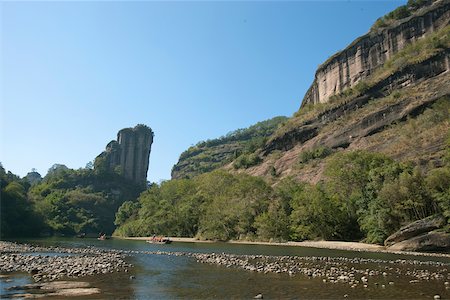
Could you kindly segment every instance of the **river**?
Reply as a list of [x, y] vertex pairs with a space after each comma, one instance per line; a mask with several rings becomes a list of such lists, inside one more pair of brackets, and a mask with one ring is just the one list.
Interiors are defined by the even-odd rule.
[[[378, 299], [433, 299], [435, 295], [440, 295], [441, 299], [450, 299], [449, 274], [450, 262], [448, 258], [411, 256], [383, 253], [363, 252], [284, 246], [229, 244], [225, 243], [174, 243], [167, 245], [148, 244], [143, 241], [114, 239], [99, 241], [95, 239], [57, 238], [38, 239], [17, 241], [43, 246], [81, 247], [92, 246], [101, 248], [137, 251], [126, 259], [135, 266], [126, 273], [116, 273], [85, 277], [76, 280], [88, 281], [91, 285], [100, 289], [102, 294], [89, 296], [89, 299], [172, 299], [176, 298], [199, 299], [210, 299], [237, 298], [251, 299], [261, 293], [265, 299], [281, 298], [286, 299], [359, 299], [363, 298]], [[274, 273], [254, 272], [237, 268], [228, 268], [224, 266], [198, 262], [194, 257], [148, 254], [149, 251], [204, 253], [225, 253], [243, 255], [261, 255], [280, 256], [366, 258], [368, 262], [356, 264], [346, 261], [338, 264], [346, 269], [377, 270], [386, 270], [387, 275], [371, 276], [366, 285], [359, 283], [355, 288], [346, 283], [332, 283], [321, 277], [315, 277], [299, 274], [292, 276], [286, 273]], [[9, 278], [13, 280], [3, 281], [0, 290], [2, 294], [9, 293], [6, 289], [13, 285], [21, 285], [32, 282], [32, 278], [27, 274], [18, 273]], [[409, 274], [420, 270], [436, 272], [444, 276], [438, 279], [418, 280]], [[415, 263], [411, 264], [400, 260], [407, 260], [440, 262], [444, 265]], [[334, 266], [325, 266], [329, 269]]]

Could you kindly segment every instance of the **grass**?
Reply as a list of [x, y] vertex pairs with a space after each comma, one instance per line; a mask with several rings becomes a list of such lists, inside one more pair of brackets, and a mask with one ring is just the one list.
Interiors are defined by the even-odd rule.
[[[446, 96], [437, 101], [432, 107], [425, 110], [422, 114], [415, 118], [409, 118], [406, 122], [393, 124], [387, 129], [380, 133], [374, 135], [367, 138], [369, 148], [376, 151], [380, 151], [391, 157], [403, 160], [411, 160], [422, 166], [422, 162], [434, 159], [440, 160], [444, 156], [445, 148], [445, 139], [450, 133], [450, 97]], [[390, 144], [385, 142], [390, 140]]]

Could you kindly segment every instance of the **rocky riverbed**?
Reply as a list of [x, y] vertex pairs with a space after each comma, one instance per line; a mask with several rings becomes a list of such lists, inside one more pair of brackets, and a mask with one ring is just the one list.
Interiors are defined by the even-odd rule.
[[[0, 241], [0, 270], [1, 276], [0, 280], [5, 281], [12, 281], [9, 275], [17, 273], [29, 273], [32, 277], [35, 283], [22, 285], [13, 285], [5, 289], [9, 291], [1, 297], [14, 298], [37, 298], [55, 296], [61, 297], [82, 296], [87, 296], [101, 293], [100, 289], [90, 286], [89, 282], [75, 281], [72, 279], [88, 276], [118, 272], [126, 272], [133, 266], [124, 260], [126, 256], [125, 254], [114, 250], [104, 250], [92, 247], [82, 248], [42, 247], [25, 244], [19, 244]], [[62, 278], [71, 279], [73, 281], [61, 281]]]
[[[208, 253], [165, 251], [146, 251], [110, 249], [101, 249], [92, 247], [78, 248], [50, 247], [40, 247], [27, 244], [18, 244], [6, 242], [0, 242], [0, 273], [7, 276], [16, 272], [28, 272], [36, 283], [13, 287], [9, 289], [24, 292], [36, 290], [45, 291], [47, 296], [60, 294], [81, 293], [100, 293], [99, 289], [78, 281], [75, 291], [70, 289], [70, 285], [61, 280], [73, 280], [86, 276], [107, 274], [117, 272], [127, 272], [133, 266], [125, 260], [127, 256], [143, 255], [158, 256], [179, 256], [188, 258], [201, 263], [265, 274], [269, 273], [301, 278], [310, 278], [318, 281], [325, 286], [331, 284], [346, 286], [350, 291], [354, 288], [363, 289], [387, 289], [406, 283], [422, 289], [430, 284], [440, 291], [441, 296], [446, 297], [450, 295], [450, 261], [431, 261], [408, 259], [384, 259], [353, 257], [299, 256], [253, 255], [242, 255], [223, 253]], [[134, 280], [134, 275], [129, 277]]]
[[0, 273], [26, 272], [31, 274], [35, 282], [46, 281], [51, 281], [65, 277], [73, 278], [106, 273], [126, 271], [132, 266], [124, 260], [125, 254], [120, 251], [110, 250], [104, 250], [92, 247], [84, 248], [43, 247], [26, 244], [19, 244], [1, 241], [0, 244]]
[[430, 261], [408, 260], [403, 259], [389, 260], [361, 258], [300, 256], [278, 256], [256, 255], [240, 255], [221, 253], [199, 253], [177, 252], [153, 251], [145, 254], [177, 256], [186, 256], [194, 258], [197, 262], [218, 265], [228, 268], [237, 268], [252, 272], [271, 273], [284, 273], [290, 276], [303, 276], [313, 278], [321, 278], [324, 283], [341, 284], [348, 284], [352, 288], [367, 288], [372, 285], [383, 289], [396, 283], [399, 278], [407, 278], [410, 284], [416, 284], [436, 281], [448, 290], [450, 289], [450, 263]]

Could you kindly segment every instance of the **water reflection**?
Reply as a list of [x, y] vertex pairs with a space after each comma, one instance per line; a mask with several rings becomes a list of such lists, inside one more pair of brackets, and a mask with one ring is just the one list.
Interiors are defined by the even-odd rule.
[[[288, 274], [263, 273], [253, 272], [213, 265], [198, 263], [193, 258], [161, 255], [151, 255], [140, 252], [130, 256], [127, 260], [135, 266], [127, 273], [118, 273], [82, 278], [81, 280], [90, 282], [92, 286], [100, 288], [103, 294], [89, 298], [102, 299], [166, 299], [183, 298], [194, 299], [252, 298], [256, 295], [262, 293], [265, 299], [276, 298], [294, 299], [299, 298], [333, 299], [347, 297], [351, 299], [369, 298], [374, 299], [404, 299], [431, 298], [438, 293], [443, 298], [450, 298], [450, 292], [445, 289], [444, 280], [432, 280], [415, 283], [410, 283], [410, 278], [395, 276], [380, 277], [371, 280], [366, 288], [361, 285], [352, 289], [348, 284], [323, 282], [323, 278], [312, 278], [302, 275], [289, 276]], [[323, 249], [258, 245], [244, 245], [220, 243], [173, 243], [169, 245], [161, 245], [149, 244], [142, 241], [135, 241], [114, 239], [103, 241], [92, 239], [47, 238], [26, 241], [30, 243], [46, 246], [81, 247], [92, 246], [96, 247], [138, 251], [179, 251], [186, 252], [278, 255], [347, 257], [349, 258], [358, 257], [387, 260], [409, 259], [426, 261], [430, 260], [450, 263], [449, 258], [439, 258], [408, 256], [383, 253], [357, 252]], [[372, 268], [384, 268], [383, 264], [375, 263], [357, 267]], [[396, 264], [394, 267], [414, 270], [415, 266]]]

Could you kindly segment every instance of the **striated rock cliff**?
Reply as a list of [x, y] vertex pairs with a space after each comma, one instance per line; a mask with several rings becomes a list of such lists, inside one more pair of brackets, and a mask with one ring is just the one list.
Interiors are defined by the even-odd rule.
[[345, 90], [356, 86], [358, 82], [365, 79], [402, 49], [408, 45], [424, 37], [437, 30], [446, 26], [450, 23], [450, 1], [435, 1], [431, 6], [425, 7], [416, 12], [413, 16], [399, 21], [384, 29], [372, 30], [367, 34], [357, 39], [344, 50], [330, 57], [325, 63], [320, 66], [316, 72], [314, 81], [305, 96], [302, 103], [302, 107], [308, 104], [325, 103], [330, 101], [330, 97], [340, 94]]
[[378, 110], [373, 110], [369, 112], [355, 123], [347, 123], [328, 135], [322, 137], [319, 143], [331, 148], [346, 147], [356, 138], [370, 135], [379, 131], [393, 122], [399, 121], [419, 110], [431, 104], [438, 99], [450, 93], [450, 85], [446, 84], [450, 67], [450, 49], [445, 49], [437, 54], [417, 64], [408, 65], [374, 84], [361, 95], [319, 114], [316, 118], [304, 122], [299, 126], [282, 134], [272, 137], [263, 149], [263, 154], [267, 155], [275, 150], [290, 150], [296, 145], [310, 140], [319, 134], [320, 129], [331, 123], [352, 113], [366, 105], [370, 102], [387, 96], [395, 90], [398, 94], [403, 88], [407, 89], [415, 83], [436, 77], [437, 80], [430, 81], [433, 85], [427, 84], [425, 89], [434, 93], [427, 93], [419, 102], [419, 97], [412, 98], [408, 97], [400, 101], [400, 97], [390, 105]]
[[[333, 56], [319, 68], [312, 88], [307, 92], [300, 110], [272, 135], [261, 149], [256, 152], [260, 159], [258, 164], [247, 168], [245, 172], [255, 176], [261, 176], [274, 182], [289, 176], [304, 181], [315, 183], [323, 179], [323, 171], [327, 163], [327, 157], [316, 158], [310, 163], [304, 163], [301, 158], [316, 151], [321, 151], [330, 155], [343, 151], [363, 150], [382, 153], [399, 161], [412, 161], [424, 168], [442, 165], [449, 126], [447, 113], [450, 106], [450, 1], [434, 1], [431, 5], [418, 9], [412, 16], [391, 22], [389, 26], [372, 32], [356, 40], [346, 49]], [[355, 68], [358, 60], [360, 69], [357, 73], [342, 72], [343, 68]], [[333, 88], [319, 92], [325, 82], [333, 82]], [[346, 77], [341, 74], [354, 74]]]
[[[301, 181], [315, 183], [324, 179], [323, 173], [328, 157], [343, 151], [363, 150], [382, 153], [398, 161], [410, 161], [422, 167], [442, 165], [445, 152], [447, 133], [449, 129], [448, 114], [450, 103], [450, 0], [411, 1], [378, 20], [369, 33], [355, 40], [344, 50], [332, 56], [317, 70], [313, 84], [306, 94], [299, 111], [291, 118], [281, 124], [262, 146], [240, 156], [226, 154], [227, 160], [222, 160], [223, 149], [216, 147], [213, 156], [221, 162], [215, 166], [263, 177], [275, 184], [282, 179], [289, 176]], [[186, 159], [193, 157], [200, 167], [204, 161], [204, 149], [195, 148], [188, 151], [188, 155], [182, 155], [179, 163], [174, 169], [173, 178], [181, 178], [178, 171], [194, 164]], [[241, 158], [246, 155], [250, 163], [239, 164]], [[407, 17], [397, 12], [407, 9]], [[301, 158], [315, 156], [307, 162]]]
[[149, 163], [149, 157], [154, 134], [150, 127], [140, 124], [133, 128], [126, 128], [119, 131], [117, 135], [117, 141], [113, 140], [106, 146], [106, 150], [97, 157], [95, 163], [95, 168], [107, 171], [119, 173], [127, 179], [132, 181], [140, 185], [145, 185], [147, 181], [147, 174]]

